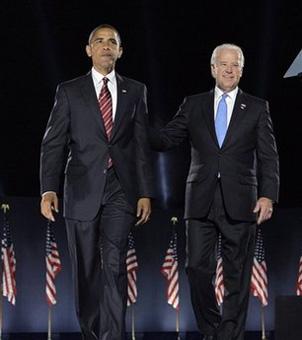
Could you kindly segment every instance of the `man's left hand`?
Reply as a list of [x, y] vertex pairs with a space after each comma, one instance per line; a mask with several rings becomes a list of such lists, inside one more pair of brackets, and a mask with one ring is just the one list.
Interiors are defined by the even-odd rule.
[[258, 225], [271, 218], [273, 211], [273, 204], [271, 199], [264, 197], [262, 197], [258, 199], [255, 207], [253, 211], [253, 212], [258, 214], [257, 225], [258, 223]]
[[137, 213], [136, 215], [139, 220], [137, 221], [136, 225], [140, 225], [146, 223], [149, 219], [151, 212], [151, 202], [150, 198], [141, 198], [138, 200], [137, 207]]

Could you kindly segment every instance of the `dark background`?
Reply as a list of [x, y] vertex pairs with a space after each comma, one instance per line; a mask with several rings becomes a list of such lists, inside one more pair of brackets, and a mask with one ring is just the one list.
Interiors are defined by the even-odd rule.
[[[117, 66], [117, 72], [146, 83], [149, 91], [148, 98], [151, 118], [157, 115], [167, 122], [175, 113], [184, 96], [208, 90], [213, 86], [209, 64], [212, 51], [217, 45], [226, 42], [236, 43], [242, 47], [246, 58], [246, 65], [240, 87], [246, 91], [269, 100], [280, 154], [281, 174], [280, 207], [301, 207], [302, 193], [300, 186], [298, 165], [301, 153], [301, 127], [299, 123], [302, 108], [301, 95], [302, 83], [295, 78], [283, 79], [284, 74], [300, 50], [302, 37], [302, 2], [273, 0], [241, 2], [231, 1], [183, 1], [182, 5], [173, 1], [145, 0], [119, 1], [55, 1], [40, 0], [16, 1], [12, 0], [1, 4], [1, 40], [2, 44], [1, 61], [1, 158], [0, 173], [7, 196], [39, 196], [38, 172], [40, 143], [53, 102], [56, 85], [61, 82], [86, 73], [90, 68], [90, 60], [85, 53], [85, 45], [90, 31], [100, 23], [110, 23], [118, 28], [123, 39], [124, 54]], [[158, 189], [160, 206], [182, 207], [183, 201], [184, 180], [189, 159], [189, 148], [184, 144], [182, 152], [177, 150], [163, 156], [164, 167], [158, 172], [167, 177], [168, 192], [164, 192], [161, 185]], [[159, 154], [155, 158], [157, 166]]]
[[[295, 78], [283, 79], [284, 74], [302, 47], [302, 2], [273, 0], [241, 2], [231, 1], [163, 1], [100, 1], [14, 0], [0, 2], [1, 73], [0, 105], [0, 190], [12, 207], [10, 219], [17, 260], [17, 305], [14, 309], [5, 303], [4, 331], [45, 331], [47, 326], [47, 308], [44, 295], [44, 254], [46, 225], [39, 213], [39, 160], [40, 144], [52, 105], [57, 83], [88, 73], [91, 66], [84, 50], [90, 30], [102, 23], [108, 23], [117, 27], [123, 39], [124, 55], [116, 66], [119, 73], [143, 82], [147, 84], [150, 116], [152, 121], [156, 115], [166, 122], [174, 115], [184, 96], [209, 90], [214, 84], [210, 74], [210, 57], [213, 49], [221, 43], [230, 42], [242, 46], [246, 62], [240, 86], [245, 91], [269, 100], [280, 155], [281, 177], [281, 195], [273, 219], [264, 227], [269, 279], [269, 306], [266, 312], [267, 328], [274, 329], [274, 298], [278, 295], [294, 295], [299, 256], [301, 252], [302, 196], [300, 173], [301, 144], [302, 82]], [[174, 330], [175, 314], [165, 302], [165, 287], [159, 271], [169, 240], [171, 215], [178, 215], [181, 298], [181, 330], [196, 330], [190, 305], [186, 278], [184, 274], [185, 242], [182, 214], [185, 178], [189, 162], [189, 146], [185, 143], [176, 150], [165, 153], [154, 153], [154, 160], [158, 198], [155, 202], [153, 218], [149, 224], [136, 231], [137, 250], [140, 263], [140, 270], [138, 286], [140, 296], [137, 306], [137, 330]], [[63, 222], [60, 215], [55, 229], [64, 269], [57, 279], [58, 302], [54, 316], [54, 331], [73, 331], [78, 329], [74, 313], [69, 263]], [[260, 329], [259, 303], [252, 298], [247, 328]]]

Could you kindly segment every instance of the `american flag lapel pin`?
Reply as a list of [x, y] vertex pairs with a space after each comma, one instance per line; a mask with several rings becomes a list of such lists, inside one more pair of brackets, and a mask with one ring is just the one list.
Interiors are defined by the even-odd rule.
[[127, 90], [126, 89], [122, 89], [122, 93], [125, 94], [127, 93]]
[[246, 104], [242, 103], [240, 106], [241, 111], [242, 110], [246, 109]]

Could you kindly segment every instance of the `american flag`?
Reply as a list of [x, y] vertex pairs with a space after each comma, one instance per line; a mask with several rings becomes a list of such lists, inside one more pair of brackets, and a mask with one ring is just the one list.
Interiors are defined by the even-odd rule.
[[136, 284], [137, 280], [137, 275], [138, 265], [135, 247], [135, 244], [133, 235], [130, 231], [130, 233], [128, 237], [128, 248], [126, 261], [127, 267], [128, 290], [128, 292], [127, 306], [129, 306], [137, 301], [137, 288]]
[[46, 298], [49, 305], [53, 305], [56, 304], [56, 292], [55, 279], [57, 275], [61, 270], [61, 263], [57, 246], [52, 228], [50, 220], [47, 225], [46, 238]]
[[14, 249], [11, 237], [9, 224], [8, 220], [5, 215], [4, 220], [3, 232], [2, 243], [2, 264], [3, 272], [2, 276], [3, 282], [3, 296], [7, 297], [8, 301], [14, 305], [15, 305], [16, 301], [16, 262]]
[[299, 266], [297, 282], [297, 294], [298, 296], [302, 296], [302, 256], [300, 257]]
[[256, 243], [253, 263], [251, 281], [251, 291], [254, 296], [258, 298], [263, 306], [268, 305], [268, 289], [267, 268], [265, 260], [265, 254], [262, 234], [261, 229], [262, 228], [258, 228], [256, 236]]
[[223, 271], [222, 257], [221, 252], [221, 234], [219, 234], [219, 237], [217, 247], [217, 259], [216, 274], [214, 286], [215, 288], [215, 294], [217, 303], [219, 306], [223, 303], [224, 293]]
[[161, 272], [167, 280], [167, 301], [174, 309], [179, 310], [179, 294], [178, 269], [177, 246], [177, 234], [175, 230], [173, 230], [168, 249], [167, 250], [165, 258], [161, 268]]

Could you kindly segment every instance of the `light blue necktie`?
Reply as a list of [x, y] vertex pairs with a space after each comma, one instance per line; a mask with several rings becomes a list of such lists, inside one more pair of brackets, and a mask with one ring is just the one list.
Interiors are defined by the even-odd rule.
[[219, 102], [216, 115], [215, 123], [215, 127], [217, 139], [220, 147], [222, 146], [227, 130], [227, 105], [226, 100], [227, 94], [223, 94]]

